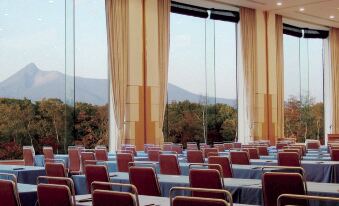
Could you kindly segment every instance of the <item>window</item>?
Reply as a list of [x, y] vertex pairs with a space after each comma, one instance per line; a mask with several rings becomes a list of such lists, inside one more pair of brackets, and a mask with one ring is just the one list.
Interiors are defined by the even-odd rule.
[[165, 141], [170, 141], [184, 144], [188, 141], [208, 142], [227, 141], [231, 141], [236, 138], [237, 130], [237, 106], [236, 69], [236, 24], [231, 22], [202, 18], [175, 13], [171, 13], [171, 28], [170, 57], [168, 79], [168, 102], [165, 116], [164, 127]]
[[[323, 72], [323, 39], [319, 38], [301, 38], [284, 34], [284, 65], [285, 117], [285, 137], [295, 137], [299, 141], [305, 141], [305, 139], [318, 139], [322, 141], [324, 140], [324, 91], [323, 81], [324, 77]], [[305, 36], [305, 31], [302, 32]]]
[[[21, 157], [22, 153], [21, 149], [23, 145], [34, 145], [36, 152], [40, 153], [43, 145], [53, 146], [56, 152], [65, 153], [68, 146], [78, 142], [92, 147], [96, 144], [104, 144], [107, 140], [108, 121], [107, 112], [108, 95], [106, 41], [105, 2], [93, 0], [55, 1], [56, 0], [45, 1], [33, 0], [20, 2], [8, 0], [0, 1], [0, 65], [1, 69], [0, 82], [0, 159], [16, 159]], [[100, 100], [94, 102], [94, 98]]]

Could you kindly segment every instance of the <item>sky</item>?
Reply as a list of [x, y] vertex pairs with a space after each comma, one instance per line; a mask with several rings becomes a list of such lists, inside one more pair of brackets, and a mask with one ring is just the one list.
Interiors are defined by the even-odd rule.
[[[236, 27], [234, 23], [209, 20], [171, 13], [171, 34], [169, 72], [169, 82], [196, 94], [211, 96], [223, 98], [235, 99], [237, 94], [236, 81]], [[59, 71], [65, 73], [65, 13], [65, 0], [0, 0], [0, 82], [6, 79], [29, 63], [34, 62], [40, 69], [50, 71]], [[107, 79], [107, 57], [106, 22], [104, 0], [75, 0], [75, 70], [76, 76]], [[310, 62], [308, 65], [301, 63], [303, 88], [309, 85], [311, 93], [318, 101], [322, 100], [322, 75], [322, 40], [301, 40], [300, 45], [302, 62]], [[285, 62], [285, 97], [292, 95], [300, 95], [299, 54], [299, 39], [287, 36], [284, 40]], [[68, 11], [66, 17], [70, 17], [72, 13]], [[310, 85], [306, 80], [309, 75]]]

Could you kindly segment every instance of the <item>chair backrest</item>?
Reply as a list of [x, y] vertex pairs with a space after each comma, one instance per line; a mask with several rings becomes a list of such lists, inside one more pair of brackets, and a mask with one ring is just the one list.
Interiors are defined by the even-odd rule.
[[95, 159], [99, 161], [108, 161], [108, 154], [106, 148], [96, 148], [95, 151]]
[[[46, 176], [51, 177], [67, 177], [67, 172], [65, 167], [64, 164], [60, 163], [46, 163], [45, 166]], [[63, 181], [55, 180], [49, 180], [48, 183], [51, 184], [67, 184]]]
[[163, 144], [163, 151], [172, 151], [172, 143], [165, 143], [167, 144]]
[[126, 149], [124, 150], [131, 151], [135, 157], [136, 155], [137, 157], [137, 152], [135, 146], [128, 146], [124, 148]]
[[74, 206], [73, 200], [69, 187], [65, 186], [66, 185], [48, 184], [44, 184], [42, 183], [37, 185], [37, 193], [39, 206], [50, 206], [52, 202], [54, 204], [52, 205], [72, 206]]
[[259, 146], [257, 147], [259, 156], [269, 156], [268, 147], [266, 146]]
[[231, 151], [230, 154], [230, 156], [232, 164], [249, 165], [250, 163], [250, 161], [248, 152], [244, 151]]
[[183, 152], [183, 146], [180, 144], [173, 144], [171, 150], [172, 151], [177, 153], [178, 154], [182, 154]]
[[223, 145], [225, 150], [231, 150], [233, 147], [233, 143], [224, 143]]
[[[221, 166], [222, 167], [223, 177], [226, 178], [231, 178], [233, 177], [232, 166], [231, 168], [231, 163], [228, 157], [220, 156], [212, 156], [208, 158], [208, 163], [211, 164], [217, 164]], [[213, 166], [209, 166], [210, 169], [218, 169], [218, 168]]]
[[216, 153], [218, 153], [218, 149], [216, 148], [204, 148], [203, 150], [204, 158], [208, 158], [208, 154], [211, 152]]
[[128, 172], [129, 170], [129, 162], [133, 162], [134, 160], [134, 158], [132, 154], [124, 153], [118, 153], [116, 154], [117, 168], [118, 172]]
[[287, 149], [283, 149], [283, 152], [291, 152], [298, 153], [301, 159], [302, 156], [302, 153], [301, 148], [291, 148], [293, 149], [289, 148]]
[[150, 161], [154, 161], [158, 162], [159, 160], [159, 156], [161, 152], [161, 150], [150, 150], [150, 149], [147, 151], [148, 155], [148, 160]]
[[[88, 192], [91, 192], [91, 186], [92, 182], [96, 181], [103, 182], [109, 182], [109, 175], [107, 171], [107, 169], [105, 165], [86, 165], [84, 169], [87, 183]], [[104, 187], [94, 188], [95, 189], [110, 190], [110, 187], [108, 186], [102, 186]]]
[[319, 149], [320, 147], [320, 141], [316, 140], [308, 140], [310, 141], [306, 141], [306, 148], [309, 149]]
[[149, 147], [153, 147], [156, 145], [152, 144], [144, 144], [144, 152], [147, 153]]
[[[306, 191], [306, 186], [301, 175], [297, 173], [291, 173], [271, 172], [265, 172], [262, 177], [262, 184], [264, 204], [266, 206], [276, 206], [278, 197], [282, 194], [296, 194], [305, 195], [307, 190]], [[284, 202], [283, 206], [284, 205], [300, 205], [306, 206], [308, 201], [302, 200], [293, 200], [289, 202]]]
[[188, 150], [187, 153], [187, 162], [190, 163], [204, 163], [204, 159], [202, 151], [198, 150]]
[[53, 162], [54, 156], [53, 147], [48, 146], [44, 146], [43, 149], [43, 154], [45, 159], [45, 163], [49, 162]]
[[25, 165], [26, 166], [34, 166], [34, 158], [35, 154], [34, 147], [32, 146], [23, 146], [23, 157]]
[[225, 150], [224, 145], [222, 144], [214, 144], [214, 148], [217, 148], [218, 150], [218, 152], [224, 152]]
[[278, 150], [282, 149], [286, 146], [288, 146], [288, 144], [286, 143], [277, 143], [276, 146], [277, 151]]
[[81, 161], [83, 169], [86, 165], [92, 164], [96, 164], [95, 162], [96, 158], [95, 160], [95, 156], [94, 152], [82, 152], [80, 153], [81, 157]]
[[[222, 179], [219, 171], [215, 169], [191, 169], [189, 172], [189, 176], [190, 186], [194, 188], [198, 188], [217, 189], [223, 189], [224, 187], [223, 183], [223, 179]], [[225, 199], [225, 195], [216, 194], [212, 194], [204, 192], [192, 192], [192, 196], [199, 197], [216, 198]]]
[[16, 182], [9, 180], [0, 179], [0, 206], [21, 206], [17, 187]]
[[198, 146], [197, 143], [193, 142], [189, 143], [187, 143], [187, 150], [198, 150]]
[[339, 149], [331, 149], [330, 153], [331, 157], [331, 160], [334, 161], [339, 161]]
[[280, 152], [277, 154], [278, 166], [284, 166], [299, 167], [301, 166], [300, 157], [300, 155], [298, 153], [294, 152]]
[[134, 185], [137, 188], [138, 194], [142, 195], [157, 196], [161, 196], [160, 186], [159, 185], [157, 176], [155, 170], [151, 167], [141, 167], [131, 166], [129, 169], [129, 178], [130, 184]]
[[238, 142], [234, 142], [233, 144], [233, 148], [238, 149], [240, 149], [242, 145], [242, 143]]
[[177, 157], [177, 155], [171, 154], [160, 154], [159, 157], [160, 172], [161, 174], [172, 175], [180, 175], [181, 173]]
[[250, 160], [251, 159], [260, 159], [257, 148], [247, 148], [243, 149], [243, 150], [248, 152]]
[[68, 148], [69, 162], [69, 172], [72, 173], [80, 173], [81, 171], [81, 165], [80, 154], [78, 149], [74, 147], [70, 147]]

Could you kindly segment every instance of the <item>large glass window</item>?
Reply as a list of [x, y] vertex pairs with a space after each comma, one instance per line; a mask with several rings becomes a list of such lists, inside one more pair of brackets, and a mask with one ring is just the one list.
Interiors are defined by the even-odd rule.
[[42, 146], [47, 145], [53, 146], [56, 152], [63, 153], [67, 151], [67, 146], [76, 143], [81, 143], [92, 147], [98, 143], [106, 143], [108, 126], [107, 108], [108, 98], [106, 38], [105, 0], [44, 1], [36, 0], [19, 1], [3, 0], [0, 3], [0, 66], [1, 70], [0, 85], [0, 159], [19, 158], [22, 154], [21, 149], [23, 145], [34, 145], [36, 152], [40, 154]]
[[171, 15], [171, 27], [170, 58], [168, 78], [168, 102], [166, 112], [164, 125], [165, 141], [179, 142], [184, 144], [188, 141], [210, 142], [223, 141], [230, 141], [235, 139], [237, 128], [237, 108], [236, 101], [237, 97], [236, 78], [236, 23], [201, 18], [173, 13]]
[[284, 81], [285, 89], [285, 137], [295, 137], [299, 141], [305, 141], [305, 139], [318, 139], [323, 141], [324, 137], [324, 102], [323, 69], [323, 39], [309, 38], [300, 38], [287, 35], [284, 35]]

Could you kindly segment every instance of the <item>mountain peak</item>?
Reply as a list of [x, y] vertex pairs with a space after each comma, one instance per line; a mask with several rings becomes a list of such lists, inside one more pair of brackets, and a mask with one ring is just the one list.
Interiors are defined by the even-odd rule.
[[35, 73], [41, 70], [35, 65], [37, 64], [33, 63], [29, 63], [29, 64], [25, 66], [25, 67], [21, 69], [21, 71], [25, 71], [25, 73]]

